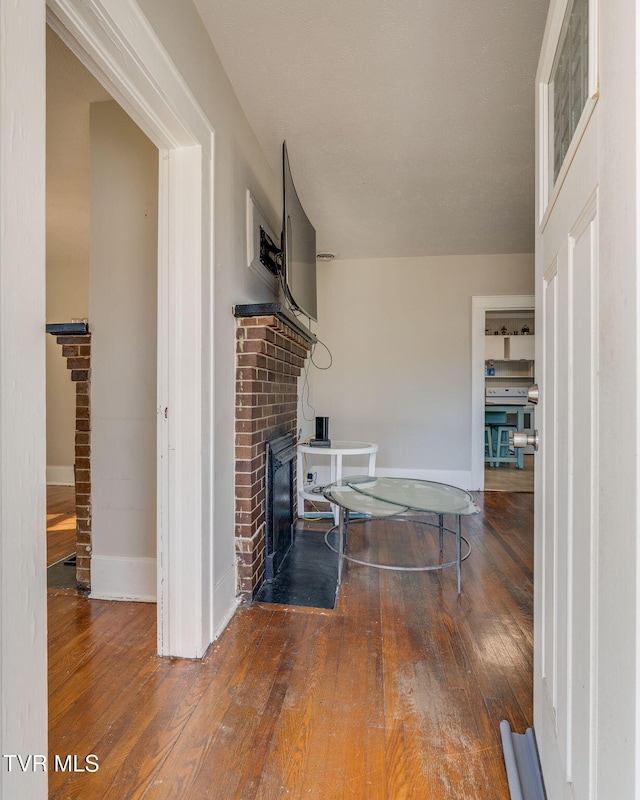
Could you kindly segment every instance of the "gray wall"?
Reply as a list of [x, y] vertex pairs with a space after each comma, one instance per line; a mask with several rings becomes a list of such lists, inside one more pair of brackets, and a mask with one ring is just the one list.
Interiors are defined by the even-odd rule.
[[[403, 474], [462, 483], [471, 472], [471, 296], [478, 295], [534, 294], [533, 254], [516, 255], [456, 256], [338, 261], [318, 265], [319, 314], [317, 335], [331, 350], [334, 364], [326, 371], [311, 369], [315, 413], [330, 416], [330, 438], [372, 441], [379, 444], [377, 468], [389, 474]], [[317, 364], [327, 363], [327, 356], [317, 347]]]

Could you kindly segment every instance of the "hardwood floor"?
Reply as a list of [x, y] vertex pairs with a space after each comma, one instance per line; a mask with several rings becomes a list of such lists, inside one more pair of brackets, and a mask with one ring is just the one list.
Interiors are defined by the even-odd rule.
[[518, 470], [514, 464], [502, 464], [498, 467], [493, 467], [485, 466], [485, 491], [528, 492], [534, 492], [534, 475], [535, 455], [524, 455], [524, 469]]
[[76, 524], [75, 505], [75, 490], [73, 486], [58, 486], [48, 485], [47, 490], [47, 567], [75, 552], [76, 546], [75, 528]]
[[[156, 658], [155, 605], [90, 600], [54, 590], [49, 591], [50, 754], [56, 755], [98, 756], [97, 772], [49, 772], [50, 798], [242, 799], [309, 798], [320, 800], [419, 798], [423, 800], [509, 800], [498, 723], [505, 717], [521, 733], [532, 723], [532, 602], [533, 494], [488, 493], [476, 496], [485, 513], [465, 520], [464, 530], [474, 550], [463, 566], [463, 595], [456, 597], [454, 572], [392, 572], [349, 564], [334, 612], [254, 605], [242, 607], [201, 662]], [[373, 545], [363, 541], [364, 525], [353, 526], [350, 547], [383, 558], [418, 559], [422, 554], [423, 526], [378, 521]]]

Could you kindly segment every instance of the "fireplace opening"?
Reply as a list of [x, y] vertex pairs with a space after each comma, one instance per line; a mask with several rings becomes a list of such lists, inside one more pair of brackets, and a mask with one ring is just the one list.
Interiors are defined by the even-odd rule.
[[281, 434], [269, 440], [266, 444], [266, 496], [265, 577], [267, 581], [272, 581], [293, 543], [295, 533], [294, 518], [294, 460], [296, 452], [293, 437], [289, 434]]

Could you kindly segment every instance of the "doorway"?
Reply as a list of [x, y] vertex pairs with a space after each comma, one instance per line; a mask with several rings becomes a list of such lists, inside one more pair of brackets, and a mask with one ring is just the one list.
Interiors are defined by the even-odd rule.
[[[155, 408], [157, 454], [156, 489], [157, 548], [158, 650], [160, 655], [200, 658], [213, 638], [225, 610], [217, 611], [212, 602], [211, 569], [207, 565], [213, 557], [213, 496], [206, 489], [203, 471], [213, 460], [213, 310], [203, 299], [212, 296], [213, 218], [213, 129], [137, 4], [126, 2], [111, 10], [109, 27], [103, 25], [102, 5], [96, 0], [89, 0], [79, 6], [74, 0], [50, 0], [46, 21], [160, 151], [159, 166], [157, 373]], [[144, 52], [144, 63], [132, 56]]]
[[[77, 556], [77, 568], [69, 564], [69, 554], [47, 574], [56, 587], [63, 582], [95, 597], [155, 601], [156, 589], [156, 448], [155, 425], [157, 293], [158, 150], [154, 146], [52, 30], [47, 29], [47, 322], [61, 323], [89, 318], [89, 332], [81, 337], [47, 337], [47, 484], [75, 486], [77, 536], [72, 550]], [[77, 372], [78, 354], [90, 369]]]
[[517, 429], [531, 434], [535, 428], [535, 407], [528, 399], [528, 389], [535, 381], [535, 322], [533, 309], [486, 310], [485, 318], [485, 491], [519, 491], [534, 492], [534, 450], [530, 444], [523, 450], [513, 448], [510, 442], [510, 434]]
[[[490, 355], [507, 355], [501, 361], [506, 362], [519, 359], [511, 359], [512, 352], [510, 338], [515, 340], [513, 355], [519, 355], [522, 347], [529, 353], [535, 338], [531, 339], [532, 323], [529, 316], [510, 317], [511, 314], [526, 315], [533, 314], [535, 306], [535, 297], [531, 295], [508, 295], [504, 296], [472, 296], [472, 464], [471, 477], [473, 490], [485, 491], [485, 413], [487, 384], [498, 383], [494, 378], [486, 375], [487, 361], [494, 360], [494, 368], [496, 359], [487, 358], [487, 327], [489, 327], [492, 347], [497, 347], [493, 340], [497, 340], [502, 346], [500, 352], [489, 351]], [[516, 384], [521, 378], [517, 377], [506, 380], [506, 375], [516, 375], [521, 366], [505, 365], [500, 368], [506, 374], [502, 385]], [[522, 334], [522, 327], [529, 326], [529, 335]], [[508, 415], [503, 427], [508, 427], [507, 423], [514, 420]], [[519, 334], [513, 336], [513, 330], [520, 330]], [[497, 324], [498, 336], [493, 334]], [[503, 456], [508, 457], [507, 451], [503, 450]], [[510, 329], [505, 323], [510, 320]], [[506, 333], [501, 334], [504, 326]], [[518, 470], [515, 474], [525, 472]]]

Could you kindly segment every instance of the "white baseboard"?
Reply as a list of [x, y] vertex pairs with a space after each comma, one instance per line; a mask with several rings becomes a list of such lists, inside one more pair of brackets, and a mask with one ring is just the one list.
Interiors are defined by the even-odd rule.
[[376, 475], [382, 477], [413, 478], [447, 484], [453, 486], [469, 491], [475, 491], [479, 488], [473, 486], [472, 475], [471, 471], [436, 470], [404, 469], [388, 469], [382, 468], [376, 470]]
[[[399, 468], [376, 468], [376, 476], [383, 477], [413, 478], [443, 483], [458, 487], [467, 491], [477, 491], [479, 486], [473, 486], [473, 478], [471, 470], [464, 471]], [[315, 472], [317, 476], [316, 483], [322, 486], [330, 482], [329, 466], [310, 467], [309, 471]], [[362, 474], [366, 467], [344, 467], [343, 472], [343, 477], [353, 474]], [[320, 494], [318, 501], [324, 501]]]
[[46, 466], [46, 481], [48, 485], [54, 485], [73, 486], [75, 482], [74, 471], [74, 466]]
[[234, 615], [239, 605], [239, 602], [236, 596], [236, 567], [234, 563], [227, 572], [219, 579], [214, 588], [214, 601], [213, 605], [215, 617], [212, 621], [213, 625], [213, 632], [212, 640], [215, 641], [222, 633]]
[[93, 555], [91, 559], [91, 598], [127, 601], [156, 602], [157, 574], [157, 560], [153, 558], [131, 558], [115, 556], [107, 556]]

